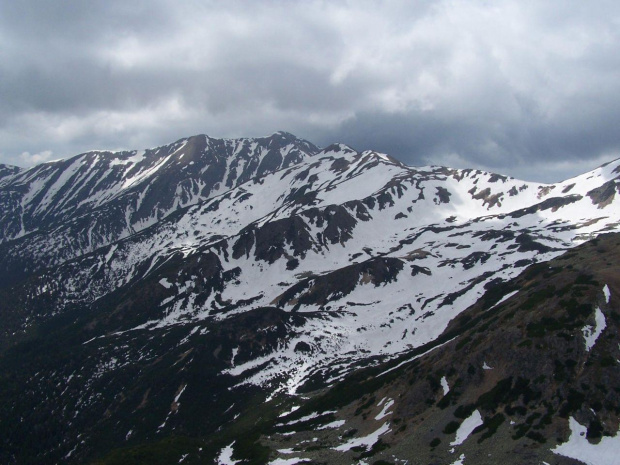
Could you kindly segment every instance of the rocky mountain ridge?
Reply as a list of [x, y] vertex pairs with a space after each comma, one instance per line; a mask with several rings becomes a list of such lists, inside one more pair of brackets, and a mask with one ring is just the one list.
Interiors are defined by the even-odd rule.
[[[46, 414], [40, 435], [55, 432], [51, 440], [26, 429], [7, 431], [5, 462], [21, 456], [21, 464], [92, 459], [122, 444], [139, 445], [182, 434], [195, 438], [214, 433], [237, 420], [250, 422], [252, 401], [285, 406], [287, 398], [331, 386], [365, 367], [383, 364], [436, 343], [463, 313], [497, 288], [495, 304], [517, 290], [505, 286], [528, 266], [551, 259], [601, 233], [619, 230], [620, 218], [616, 194], [620, 192], [620, 160], [558, 184], [530, 183], [491, 173], [436, 167], [412, 168], [376, 151], [359, 152], [340, 144], [321, 149], [283, 132], [266, 138], [220, 141], [199, 135], [159, 149], [115, 154], [89, 153], [64, 161], [12, 172], [0, 178], [1, 228], [0, 312], [5, 322], [0, 342], [2, 367], [9, 375], [0, 391], [9, 409], [3, 413], [18, 423], [24, 409], [34, 406]], [[17, 432], [40, 444], [26, 457]], [[198, 454], [192, 461], [211, 463], [214, 458]], [[258, 450], [249, 440], [249, 457]], [[237, 399], [240, 392], [247, 393], [247, 403]]]
[[[147, 228], [180, 208], [193, 205], [252, 179], [298, 163], [318, 152], [318, 148], [287, 133], [276, 133], [269, 137], [254, 139], [220, 140], [201, 135], [183, 139], [169, 145], [142, 151], [111, 152], [93, 151], [64, 160], [41, 164], [27, 170], [4, 169], [7, 173], [0, 181], [0, 203], [3, 207], [0, 214], [0, 244], [5, 244], [6, 255], [12, 253], [22, 258], [28, 257], [35, 270], [42, 266], [54, 265], [92, 251]], [[48, 244], [63, 244], [62, 251]], [[9, 268], [8, 276], [17, 270]]]

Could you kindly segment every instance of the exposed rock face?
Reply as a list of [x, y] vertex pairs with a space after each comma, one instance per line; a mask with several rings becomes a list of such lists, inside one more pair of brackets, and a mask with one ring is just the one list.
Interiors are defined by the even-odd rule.
[[[404, 460], [412, 460], [407, 444], [418, 444], [430, 463], [451, 457], [437, 425], [448, 435], [478, 411], [482, 452], [498, 434], [519, 435], [506, 427], [509, 417], [525, 431], [518, 439], [501, 443], [510, 454], [528, 449], [538, 461], [549, 457], [529, 449], [543, 435], [549, 448], [566, 435], [566, 416], [593, 423], [591, 436], [613, 431], [612, 396], [593, 395], [595, 379], [613, 376], [586, 363], [602, 347], [614, 358], [612, 332], [599, 332], [602, 313], [608, 329], [616, 317], [606, 308], [583, 307], [582, 297], [601, 290], [602, 278], [582, 278], [576, 262], [562, 278], [541, 265], [603, 232], [619, 230], [620, 214], [614, 190], [620, 176], [619, 160], [561, 184], [540, 185], [480, 171], [435, 167], [411, 168], [381, 153], [356, 151], [339, 144], [322, 150], [285, 132], [259, 139], [219, 140], [199, 135], [152, 151], [116, 153], [94, 152], [24, 170], [9, 168], [0, 172], [0, 313], [3, 323], [0, 333], [0, 463], [122, 462], [142, 450], [146, 461], [209, 463], [235, 440], [233, 458], [263, 464], [276, 457], [291, 430], [332, 421], [316, 450], [300, 446], [311, 460], [328, 463], [350, 463], [376, 455], [378, 460], [391, 461], [386, 448]], [[314, 401], [334, 404], [335, 412], [279, 427], [275, 418], [291, 406], [305, 404], [287, 423], [313, 413]], [[550, 343], [561, 358], [565, 380], [534, 382], [533, 372], [562, 371], [536, 351]], [[508, 294], [519, 289], [527, 311], [510, 316]], [[593, 417], [575, 407], [582, 394], [596, 413]], [[576, 335], [587, 335], [590, 351], [577, 347]], [[522, 423], [522, 408], [541, 416]], [[573, 378], [591, 389], [560, 384]], [[609, 278], [612, 306], [617, 284]], [[539, 309], [532, 296], [549, 300]], [[293, 447], [309, 438], [295, 434]], [[381, 402], [382, 389], [391, 390], [390, 398]], [[266, 430], [282, 435], [259, 438]], [[359, 449], [344, 450], [357, 439]], [[419, 355], [418, 362], [396, 365]], [[310, 393], [309, 403], [298, 395]]]
[[592, 199], [592, 203], [597, 205], [599, 209], [601, 209], [612, 203], [614, 199], [616, 192], [620, 192], [620, 183], [617, 182], [617, 180], [611, 180], [601, 186], [591, 190], [586, 194]]

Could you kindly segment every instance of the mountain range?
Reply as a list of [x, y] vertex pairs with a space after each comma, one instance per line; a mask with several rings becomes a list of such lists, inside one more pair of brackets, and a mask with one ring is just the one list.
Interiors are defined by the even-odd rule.
[[214, 139], [202, 134], [146, 151], [91, 152], [25, 169], [0, 164], [0, 461], [4, 463], [220, 463], [325, 464], [613, 463], [620, 417], [619, 259], [620, 249], [620, 159], [556, 184], [533, 183], [479, 170], [434, 166], [410, 167], [383, 153], [355, 150], [340, 143], [323, 148], [280, 131], [262, 139]]

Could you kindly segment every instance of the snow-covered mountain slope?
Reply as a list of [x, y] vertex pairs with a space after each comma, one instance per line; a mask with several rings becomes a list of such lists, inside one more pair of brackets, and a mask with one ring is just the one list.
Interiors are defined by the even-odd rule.
[[[531, 183], [487, 172], [434, 167], [411, 168], [386, 155], [370, 151], [357, 152], [339, 143], [321, 150], [290, 135], [279, 132], [267, 139], [220, 141], [199, 136], [142, 154], [131, 152], [113, 155], [94, 153], [9, 174], [0, 186], [0, 198], [6, 207], [0, 222], [6, 240], [0, 247], [0, 313], [4, 318], [0, 347], [9, 350], [50, 331], [69, 332], [68, 345], [85, 353], [52, 374], [42, 369], [59, 391], [52, 395], [67, 406], [62, 418], [87, 425], [93, 413], [85, 405], [105, 411], [103, 397], [142, 389], [146, 373], [162, 358], [176, 357], [183, 370], [199, 379], [207, 363], [212, 396], [222, 421], [240, 413], [228, 392], [260, 392], [271, 398], [333, 384], [357, 368], [391, 359], [435, 341], [455, 318], [488, 291], [517, 276], [528, 265], [550, 259], [602, 232], [620, 230], [620, 159], [581, 176], [555, 184]], [[168, 433], [191, 417], [177, 416], [178, 406], [165, 411], [156, 410], [140, 420], [139, 438]], [[176, 387], [157, 388], [160, 396], [198, 396], [205, 383], [186, 379]]]
[[229, 140], [214, 139], [203, 135], [182, 139], [170, 145], [144, 151], [112, 152], [93, 151], [64, 160], [45, 163], [26, 170], [2, 169], [0, 175], [0, 242], [7, 257], [8, 276], [16, 272], [9, 266], [14, 257], [28, 258], [30, 270], [53, 265], [89, 252], [146, 228], [178, 209], [211, 197], [249, 180], [299, 163], [318, 152], [316, 147], [287, 133], [280, 132], [265, 138]]
[[[47, 316], [33, 311], [29, 323], [63, 311], [67, 305], [90, 304], [122, 287], [131, 288], [153, 279], [165, 292], [155, 311], [124, 330], [144, 331], [174, 325], [193, 325], [227, 317], [261, 307], [273, 306], [295, 312], [329, 312], [315, 325], [312, 321], [288, 338], [277, 350], [232, 368], [229, 373], [241, 376], [259, 364], [266, 366], [243, 382], [271, 384], [294, 394], [298, 384], [316, 374], [331, 378], [343, 375], [354, 362], [371, 355], [393, 355], [433, 340], [460, 311], [475, 302], [490, 283], [511, 279], [523, 266], [549, 258], [597, 233], [619, 228], [620, 211], [614, 203], [620, 177], [619, 161], [553, 186], [529, 183], [489, 173], [438, 167], [410, 168], [382, 154], [354, 151], [338, 144], [321, 151], [311, 159], [253, 179], [177, 212], [139, 233], [40, 276], [30, 287], [27, 295], [51, 298]], [[209, 262], [209, 276], [199, 279], [184, 269], [190, 258]], [[166, 268], [175, 256], [178, 270], [171, 276]]]
[[0, 164], [0, 186], [2, 185], [15, 175], [21, 171], [21, 168], [14, 166], [10, 165]]

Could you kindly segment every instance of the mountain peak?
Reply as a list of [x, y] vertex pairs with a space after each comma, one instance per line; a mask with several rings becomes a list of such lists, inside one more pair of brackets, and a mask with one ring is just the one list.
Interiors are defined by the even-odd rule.
[[340, 153], [338, 152], [347, 153], [357, 153], [354, 149], [347, 145], [342, 143], [335, 143], [328, 146], [323, 149], [323, 152], [328, 153], [326, 152]]
[[272, 137], [279, 136], [289, 140], [298, 140], [298, 138], [293, 134], [289, 132], [283, 131], [277, 131], [272, 134]]

